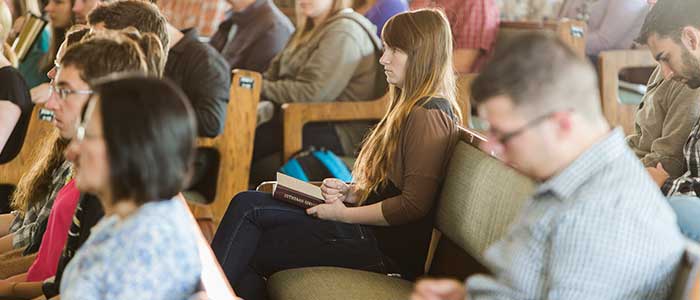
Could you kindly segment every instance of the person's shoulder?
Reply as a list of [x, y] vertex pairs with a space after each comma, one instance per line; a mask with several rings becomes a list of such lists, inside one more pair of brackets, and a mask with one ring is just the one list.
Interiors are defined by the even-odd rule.
[[414, 106], [412, 113], [423, 113], [440, 112], [449, 117], [453, 119], [455, 118], [455, 114], [450, 103], [447, 99], [440, 97], [430, 97], [423, 100], [415, 108]]
[[4, 83], [8, 82], [8, 80], [13, 82], [22, 79], [22, 76], [20, 72], [15, 68], [11, 66], [8, 66], [0, 68], [0, 78]]

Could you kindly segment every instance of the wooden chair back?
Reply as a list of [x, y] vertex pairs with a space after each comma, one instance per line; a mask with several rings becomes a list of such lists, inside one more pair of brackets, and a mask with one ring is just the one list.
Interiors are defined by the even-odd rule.
[[515, 22], [501, 22], [499, 26], [499, 31], [496, 44], [496, 49], [503, 46], [508, 40], [521, 34], [536, 31], [541, 31], [550, 32], [557, 35], [564, 43], [568, 45], [578, 54], [582, 57], [585, 57], [585, 40], [587, 31], [587, 27], [585, 23], [581, 21], [568, 19], [562, 19], [557, 21], [535, 22], [531, 21]]
[[253, 150], [253, 145], [256, 126], [257, 110], [261, 92], [262, 78], [260, 73], [244, 70], [234, 70], [230, 92], [229, 103], [223, 133], [214, 138], [197, 138], [198, 147], [216, 149], [219, 155], [219, 164], [215, 197], [211, 205], [216, 225], [220, 222], [231, 200], [235, 194], [247, 190]]
[[37, 159], [36, 156], [40, 147], [50, 146], [45, 143], [47, 137], [52, 130], [56, 130], [54, 126], [48, 122], [45, 122], [38, 119], [40, 105], [35, 105], [30, 119], [20, 151], [13, 159], [6, 163], [0, 164], [0, 185], [9, 185], [16, 186], [23, 175], [27, 173]]
[[[286, 161], [294, 154], [302, 149], [302, 130], [305, 124], [316, 122], [340, 122], [347, 121], [380, 120], [385, 114], [389, 105], [388, 94], [380, 98], [369, 101], [337, 102], [317, 103], [287, 103], [282, 106], [283, 116], [283, 160]], [[469, 111], [471, 110], [469, 93], [471, 81], [475, 78], [475, 74], [466, 74], [459, 77], [457, 81], [457, 98], [464, 117], [463, 124], [468, 124]]]
[[621, 126], [627, 136], [634, 131], [635, 117], [638, 105], [623, 104], [620, 99], [619, 92], [619, 75], [620, 71], [626, 68], [641, 67], [655, 67], [657, 63], [648, 50], [614, 50], [600, 52], [598, 63], [599, 80], [602, 109], [605, 117], [611, 126]]

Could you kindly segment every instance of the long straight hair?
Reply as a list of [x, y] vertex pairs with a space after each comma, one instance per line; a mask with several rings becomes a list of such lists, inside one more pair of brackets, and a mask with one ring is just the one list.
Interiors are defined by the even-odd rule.
[[298, 46], [303, 44], [308, 41], [314, 36], [327, 20], [342, 10], [351, 7], [352, 0], [333, 0], [330, 13], [324, 23], [320, 24], [314, 24], [313, 19], [304, 15], [299, 7], [299, 1], [296, 1], [296, 28], [295, 32], [290, 40], [288, 47], [294, 51], [295, 51]]
[[380, 122], [366, 139], [354, 167], [353, 175], [361, 201], [365, 201], [369, 194], [382, 188], [386, 184], [389, 167], [399, 152], [399, 139], [405, 123], [413, 108], [423, 104], [432, 97], [439, 97], [447, 99], [453, 112], [461, 123], [462, 113], [456, 100], [455, 79], [452, 57], [452, 36], [448, 20], [442, 11], [435, 9], [425, 9], [395, 15], [385, 25], [381, 36], [387, 47], [404, 52], [408, 57], [406, 65], [404, 82], [402, 88], [390, 84], [389, 91], [390, 104], [389, 109]]

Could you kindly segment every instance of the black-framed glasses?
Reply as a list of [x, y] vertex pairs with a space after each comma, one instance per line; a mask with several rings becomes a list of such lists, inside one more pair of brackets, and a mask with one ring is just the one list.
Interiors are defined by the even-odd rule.
[[75, 90], [59, 87], [56, 86], [52, 81], [49, 85], [49, 96], [50, 98], [53, 93], [57, 94], [59, 99], [61, 100], [65, 100], [66, 99], [68, 95], [74, 94], [85, 95], [92, 95], [94, 92], [91, 90]]
[[509, 132], [503, 133], [498, 136], [493, 132], [491, 128], [488, 129], [489, 134], [494, 137], [497, 142], [502, 145], [506, 145], [510, 140], [521, 134], [530, 128], [538, 125], [542, 122], [550, 118], [555, 112], [552, 112], [545, 114], [531, 120], [519, 128]]

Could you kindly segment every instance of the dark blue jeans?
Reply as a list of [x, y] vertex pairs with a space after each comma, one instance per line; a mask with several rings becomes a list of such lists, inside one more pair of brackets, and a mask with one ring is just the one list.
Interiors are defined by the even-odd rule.
[[322, 220], [308, 216], [303, 209], [272, 199], [269, 194], [250, 191], [236, 195], [229, 206], [212, 242], [212, 248], [228, 279], [238, 296], [248, 300], [265, 299], [267, 295], [264, 279], [278, 271], [294, 268], [316, 266], [333, 266], [357, 269], [381, 273], [392, 272], [387, 266], [388, 260], [380, 251], [370, 227]]

